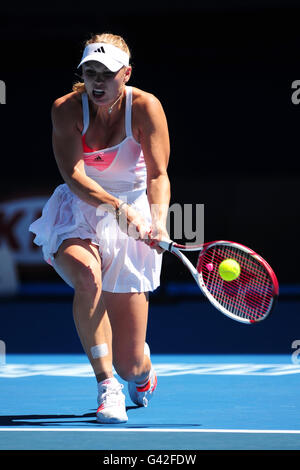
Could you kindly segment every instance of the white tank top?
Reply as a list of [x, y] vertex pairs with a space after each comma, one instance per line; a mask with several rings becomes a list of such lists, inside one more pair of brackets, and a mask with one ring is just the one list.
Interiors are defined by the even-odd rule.
[[83, 153], [86, 174], [100, 185], [107, 191], [116, 195], [138, 191], [139, 194], [146, 189], [146, 166], [141, 146], [134, 138], [132, 134], [131, 122], [132, 106], [132, 87], [126, 87], [126, 97], [125, 118], [126, 138], [119, 144], [105, 149], [95, 150], [89, 149], [85, 143], [85, 137], [89, 124], [89, 108], [88, 97], [86, 93], [82, 93], [83, 121], [83, 129], [82, 134], [84, 155]]

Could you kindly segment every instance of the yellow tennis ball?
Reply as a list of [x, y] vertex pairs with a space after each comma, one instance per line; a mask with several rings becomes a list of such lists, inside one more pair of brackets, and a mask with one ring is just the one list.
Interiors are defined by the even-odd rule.
[[219, 273], [222, 279], [226, 281], [232, 281], [238, 278], [240, 274], [240, 266], [238, 262], [233, 259], [225, 259], [220, 263], [219, 268]]

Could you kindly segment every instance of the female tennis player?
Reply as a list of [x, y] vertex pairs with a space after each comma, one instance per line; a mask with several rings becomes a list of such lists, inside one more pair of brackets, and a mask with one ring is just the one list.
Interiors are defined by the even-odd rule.
[[169, 155], [169, 140], [167, 122], [161, 103], [153, 94], [127, 85], [132, 71], [128, 46], [120, 36], [105, 33], [93, 36], [86, 43], [79, 67], [83, 81], [74, 85], [73, 91], [55, 101], [52, 108], [53, 148], [58, 168], [65, 183], [58, 186], [44, 207], [41, 218], [31, 224], [30, 229], [35, 235], [35, 244], [42, 246], [44, 258], [74, 290], [73, 312], [75, 324], [84, 350], [93, 368], [98, 383], [98, 401], [97, 420], [101, 423], [118, 423], [127, 421], [123, 387], [113, 375], [113, 366], [120, 377], [127, 382], [130, 396], [135, 404], [146, 407], [156, 387], [157, 378], [151, 363], [149, 347], [145, 342], [148, 314], [148, 293], [159, 286], [163, 250], [157, 245], [162, 238], [169, 238], [166, 227], [167, 214], [170, 198], [170, 186], [167, 170]]

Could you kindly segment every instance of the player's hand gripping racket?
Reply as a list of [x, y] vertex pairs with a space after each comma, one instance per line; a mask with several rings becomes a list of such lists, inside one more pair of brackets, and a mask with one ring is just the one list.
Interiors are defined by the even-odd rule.
[[[227, 241], [216, 241], [194, 246], [179, 245], [172, 241], [163, 241], [159, 242], [161, 248], [177, 256], [189, 270], [203, 293], [216, 308], [229, 317], [240, 322], [252, 324], [265, 319], [271, 312], [279, 292], [278, 282], [275, 273], [265, 260], [251, 249], [238, 243]], [[240, 271], [238, 277], [231, 281], [226, 281], [220, 276], [219, 269], [220, 263], [226, 259], [234, 260], [240, 265]], [[194, 266], [181, 251], [199, 251], [197, 266]]]

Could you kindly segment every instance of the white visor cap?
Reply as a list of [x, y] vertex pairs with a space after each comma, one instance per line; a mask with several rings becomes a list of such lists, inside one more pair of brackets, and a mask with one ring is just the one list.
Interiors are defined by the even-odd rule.
[[123, 51], [119, 48], [111, 44], [103, 43], [92, 43], [85, 47], [81, 61], [77, 68], [78, 68], [84, 63], [91, 61], [97, 61], [105, 65], [110, 71], [115, 72], [121, 69], [121, 67], [129, 65], [129, 55]]

